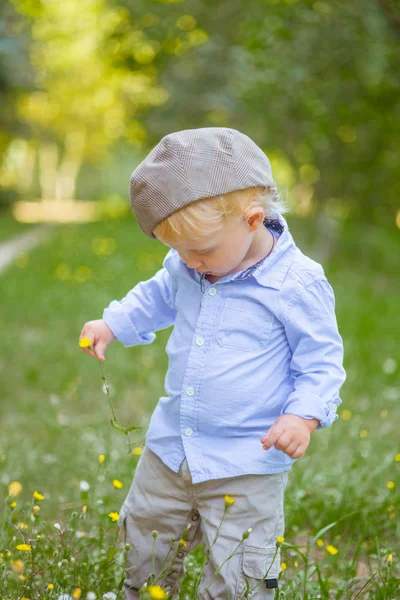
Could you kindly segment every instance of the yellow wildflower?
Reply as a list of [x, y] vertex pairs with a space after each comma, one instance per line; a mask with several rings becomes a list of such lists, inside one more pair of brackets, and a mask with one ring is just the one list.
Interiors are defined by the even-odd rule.
[[280, 566], [281, 570], [284, 571], [287, 567], [287, 566], [285, 562], [282, 562]]
[[75, 590], [73, 592], [72, 596], [74, 600], [78, 600], [80, 599], [82, 594], [82, 590], [79, 588], [75, 588]]
[[400, 462], [400, 453], [397, 453], [394, 457], [395, 462]]
[[48, 583], [47, 589], [50, 591], [54, 589], [54, 586], [51, 582], [49, 585]]
[[17, 560], [13, 560], [11, 563], [12, 570], [16, 573], [23, 573], [23, 572], [25, 568], [25, 564], [22, 560], [18, 559]]
[[155, 600], [163, 600], [167, 598], [167, 594], [163, 588], [157, 585], [152, 585], [148, 587], [148, 591], [149, 593], [151, 598]]
[[40, 510], [40, 506], [36, 505], [34, 505], [32, 510], [33, 510], [34, 513], [38, 513]]
[[11, 508], [15, 508], [17, 505], [17, 504], [14, 500], [10, 505]]
[[180, 539], [179, 544], [181, 546], [182, 546], [186, 547], [187, 545], [187, 541], [183, 540], [185, 539]]
[[12, 481], [8, 486], [8, 495], [14, 497], [15, 497], [19, 496], [23, 488], [21, 483], [17, 481]]
[[387, 481], [386, 486], [389, 490], [390, 490], [394, 489], [396, 484], [395, 483], [394, 481]]
[[277, 538], [277, 542], [278, 544], [282, 544], [283, 543], [285, 538], [281, 536], [278, 536]]
[[86, 337], [82, 337], [79, 342], [79, 346], [82, 348], [91, 348], [92, 340]]
[[320, 547], [322, 547], [324, 544], [323, 540], [319, 538], [316, 543], [318, 543], [316, 544]]
[[101, 454], [98, 457], [98, 459], [101, 464], [104, 463], [105, 459], [105, 455]]
[[119, 517], [119, 513], [117, 512], [110, 512], [108, 515], [111, 519], [114, 522], [118, 521]]
[[112, 483], [113, 483], [113, 485], [116, 489], [120, 489], [122, 488], [124, 484], [120, 481], [116, 479], [114, 479]]
[[44, 500], [45, 498], [44, 496], [35, 490], [33, 494], [34, 499], [39, 500], [37, 501], [41, 500]]
[[364, 429], [361, 429], [359, 434], [361, 438], [364, 438], [368, 436], [368, 430]]
[[341, 411], [340, 415], [341, 419], [346, 421], [350, 420], [352, 416], [352, 412], [349, 410], [345, 409]]
[[32, 549], [30, 545], [26, 544], [22, 543], [24, 544], [18, 544], [16, 547], [17, 550], [22, 551], [31, 551]]
[[132, 449], [132, 454], [137, 455], [135, 456], [140, 456], [142, 453], [142, 448], [140, 447], [136, 447]]
[[390, 563], [392, 563], [392, 554], [390, 553], [387, 558], [387, 562]]
[[17, 523], [17, 527], [22, 530], [23, 529], [27, 529], [28, 527], [28, 525], [22, 522], [18, 522], [20, 523]]
[[87, 505], [83, 505], [81, 510], [82, 510], [83, 513], [86, 513], [87, 511]]
[[228, 495], [225, 495], [225, 502], [226, 506], [230, 506], [231, 505], [235, 502], [235, 498], [232, 497]]
[[336, 548], [332, 545], [327, 545], [326, 548], [327, 552], [332, 555], [336, 555], [338, 553], [338, 549]]
[[293, 564], [294, 564], [295, 567], [298, 567], [299, 564], [297, 560], [295, 560]]

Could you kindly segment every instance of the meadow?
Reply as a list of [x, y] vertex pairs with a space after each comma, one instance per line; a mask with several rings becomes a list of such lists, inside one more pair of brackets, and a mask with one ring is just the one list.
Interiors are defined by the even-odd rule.
[[[142, 449], [147, 423], [162, 391], [168, 361], [164, 349], [171, 330], [160, 331], [152, 345], [125, 348], [117, 341], [108, 348], [103, 368], [118, 423], [142, 426], [143, 432], [131, 432], [128, 437], [110, 425], [111, 413], [98, 361], [85, 355], [77, 344], [84, 322], [101, 317], [103, 308], [112, 300], [122, 298], [138, 281], [148, 279], [160, 267], [167, 248], [141, 234], [132, 217], [77, 226], [55, 226], [52, 237], [32, 252], [19, 254], [12, 265], [0, 276], [1, 320], [0, 374], [2, 385], [0, 456], [0, 599], [122, 600], [122, 579], [127, 550], [118, 539], [118, 513], [131, 482]], [[392, 600], [400, 597], [399, 541], [400, 481], [400, 445], [398, 427], [400, 416], [400, 362], [398, 341], [400, 337], [398, 260], [400, 249], [399, 230], [344, 221], [337, 243], [323, 266], [336, 295], [336, 317], [344, 342], [347, 379], [342, 389], [338, 420], [328, 429], [314, 432], [309, 450], [292, 468], [286, 493], [286, 532], [281, 545], [282, 565], [277, 600], [343, 599]], [[319, 259], [313, 221], [290, 216], [286, 217], [297, 245], [315, 260]], [[188, 555], [179, 600], [195, 599], [193, 585], [205, 556], [201, 545]], [[144, 590], [142, 598], [168, 598], [162, 587]], [[225, 526], [230, 522], [227, 508]], [[2, 242], [8, 235], [2, 229]]]

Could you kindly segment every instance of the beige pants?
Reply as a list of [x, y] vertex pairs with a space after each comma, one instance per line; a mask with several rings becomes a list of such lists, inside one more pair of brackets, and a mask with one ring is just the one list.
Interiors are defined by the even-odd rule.
[[[193, 485], [186, 458], [177, 473], [166, 467], [158, 456], [145, 447], [137, 466], [133, 482], [121, 510], [119, 523], [124, 543], [130, 543], [124, 587], [127, 600], [137, 600], [140, 596], [140, 589], [153, 571], [159, 578], [155, 581], [174, 596], [179, 592], [179, 585], [184, 573], [184, 560], [189, 551], [202, 542], [211, 550], [198, 591], [197, 598], [205, 600], [234, 600], [247, 597], [253, 600], [273, 600], [276, 582], [280, 571], [280, 553], [277, 549], [276, 538], [284, 534], [283, 500], [289, 472], [266, 475], [249, 475], [211, 480]], [[215, 576], [215, 570], [220, 567], [241, 541], [243, 533], [249, 528], [253, 528], [250, 535]], [[213, 545], [224, 511], [226, 493], [236, 501], [228, 508], [216, 541]], [[187, 526], [190, 525], [186, 546], [182, 545], [178, 548], [178, 542]], [[246, 582], [253, 591], [245, 596]], [[158, 537], [154, 542], [152, 530], [158, 530]], [[177, 539], [169, 553], [172, 537]]]

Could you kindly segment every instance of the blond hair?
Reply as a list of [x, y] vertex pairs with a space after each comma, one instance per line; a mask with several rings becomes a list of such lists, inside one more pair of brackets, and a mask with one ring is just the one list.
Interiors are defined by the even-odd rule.
[[228, 219], [245, 214], [252, 207], [259, 206], [264, 210], [265, 218], [273, 218], [290, 210], [285, 200], [281, 199], [280, 194], [275, 186], [259, 186], [235, 191], [225, 194], [198, 200], [176, 211], [157, 225], [154, 230], [156, 237], [162, 241], [168, 243], [185, 239], [197, 239], [208, 234], [213, 234], [222, 229]]

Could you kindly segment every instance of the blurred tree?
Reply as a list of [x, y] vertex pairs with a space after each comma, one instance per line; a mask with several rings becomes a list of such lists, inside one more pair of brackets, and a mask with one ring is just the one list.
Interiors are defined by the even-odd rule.
[[[17, 99], [20, 94], [32, 85], [32, 71], [28, 58], [28, 46], [29, 40], [24, 32], [24, 21], [8, 4], [0, 4], [0, 103], [1, 107], [0, 116], [0, 167], [3, 163], [6, 151], [18, 136], [28, 134], [28, 127], [19, 121], [16, 109]], [[7, 179], [7, 173], [2, 171], [0, 185], [0, 204], [11, 202], [15, 195], [9, 191], [5, 195], [2, 191], [1, 185], [7, 187], [15, 183], [13, 179]], [[12, 168], [6, 172], [10, 173]], [[9, 160], [13, 160], [10, 155]]]
[[238, 0], [119, 0], [69, 0], [65, 3], [46, 0], [9, 0], [30, 24], [30, 58], [35, 74], [34, 91], [28, 89], [17, 105], [20, 122], [29, 125], [32, 139], [37, 140], [42, 197], [73, 197], [77, 173], [84, 161], [95, 164], [109, 158], [112, 145], [124, 140], [146, 152], [164, 135], [175, 130], [205, 126], [234, 126], [251, 136], [271, 157], [278, 182], [294, 191], [297, 212], [393, 222], [398, 206], [399, 184], [398, 177], [400, 116], [399, 91], [399, 10], [395, 0], [377, 0], [371, 2], [336, 0], [253, 0], [250, 11]]
[[[148, 66], [158, 49], [156, 43], [143, 40], [143, 32], [130, 22], [128, 10], [120, 6], [109, 7], [105, 0], [69, 0], [65, 3], [30, 0], [12, 0], [16, 10], [23, 14], [30, 26], [30, 59], [34, 69], [35, 89], [26, 91], [18, 101], [17, 112], [20, 121], [30, 125], [31, 137], [37, 141], [40, 188], [42, 198], [60, 200], [74, 197], [77, 175], [84, 161], [100, 162], [108, 157], [108, 148], [123, 135], [133, 143], [141, 143], [145, 137], [145, 130], [134, 114], [144, 106], [158, 106], [169, 98], [166, 91], [156, 85], [157, 69]], [[130, 63], [134, 59], [140, 68], [133, 70]], [[20, 172], [25, 169], [21, 163]]]
[[239, 0], [225, 0], [215, 3], [210, 0], [192, 0], [185, 3], [186, 14], [192, 15], [209, 37], [208, 43], [166, 65], [161, 76], [161, 84], [168, 89], [170, 101], [156, 111], [149, 112], [146, 119], [153, 143], [170, 130], [204, 126], [234, 126], [248, 134], [267, 152], [275, 156], [278, 148], [287, 177], [283, 183], [295, 178], [295, 204], [303, 214], [323, 211], [336, 217], [355, 217], [367, 220], [394, 221], [400, 193], [400, 184], [398, 176], [400, 123], [400, 54], [398, 25], [400, 12], [393, 1], [370, 2], [337, 0], [329, 2], [305, 0], [255, 0], [248, 11]]

